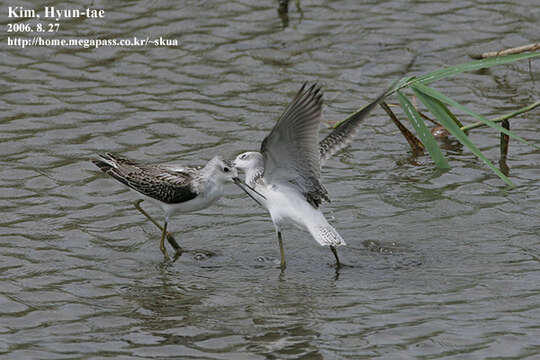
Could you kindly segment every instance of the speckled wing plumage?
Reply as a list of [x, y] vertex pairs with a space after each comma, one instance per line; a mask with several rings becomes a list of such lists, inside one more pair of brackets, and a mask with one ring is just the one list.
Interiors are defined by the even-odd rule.
[[261, 152], [265, 160], [263, 177], [268, 184], [285, 183], [291, 184], [299, 190], [314, 207], [318, 207], [323, 199], [329, 201], [327, 192], [320, 182], [320, 155], [318, 142], [322, 108], [322, 93], [320, 87], [315, 84], [308, 88], [304, 84], [278, 120], [271, 132], [264, 140], [261, 146]]
[[196, 190], [193, 186], [193, 182], [198, 172], [196, 168], [176, 168], [164, 165], [150, 165], [140, 164], [129, 159], [120, 157], [109, 153], [105, 155], [100, 155], [101, 159], [93, 161], [101, 170], [131, 188], [142, 194], [169, 204], [181, 203], [195, 198], [198, 194]]
[[321, 166], [328, 159], [349, 144], [359, 131], [361, 122], [386, 96], [389, 90], [387, 90], [377, 97], [378, 98], [342, 122], [328, 135], [319, 143], [319, 147], [321, 162]]

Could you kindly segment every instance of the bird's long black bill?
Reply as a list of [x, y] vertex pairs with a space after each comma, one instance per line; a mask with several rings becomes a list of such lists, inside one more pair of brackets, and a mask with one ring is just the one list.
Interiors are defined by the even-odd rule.
[[[234, 178], [233, 180], [235, 184], [239, 187], [251, 198], [258, 204], [262, 206], [264, 205], [249, 192], [252, 191], [262, 198], [262, 199], [267, 199], [261, 194], [250, 186], [244, 183], [238, 178]], [[246, 190], [249, 189], [250, 191]]]

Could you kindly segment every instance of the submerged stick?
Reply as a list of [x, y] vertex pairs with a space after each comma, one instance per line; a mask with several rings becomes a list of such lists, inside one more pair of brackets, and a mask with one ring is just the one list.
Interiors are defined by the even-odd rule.
[[279, 0], [278, 3], [278, 13], [283, 14], [289, 13], [288, 12], [288, 10], [289, 0]]
[[442, 125], [440, 123], [429, 117], [425, 114], [417, 109], [418, 112], [422, 118], [429, 121], [433, 124], [438, 127], [441, 127]]
[[[509, 144], [509, 137], [506, 133], [501, 133], [500, 136], [500, 148], [501, 156], [499, 161], [500, 169], [503, 174], [507, 176], [509, 175], [509, 168], [506, 161], [507, 159]], [[508, 119], [504, 119], [506, 120], [503, 120], [501, 126], [506, 129], [510, 131], [510, 127]]]
[[412, 150], [415, 155], [420, 155], [424, 154], [424, 146], [420, 140], [410, 131], [402, 124], [387, 104], [384, 101], [379, 104], [386, 112], [405, 138], [411, 147]]
[[526, 45], [517, 47], [505, 49], [497, 51], [487, 52], [480, 54], [476, 54], [470, 55], [471, 58], [476, 59], [482, 59], [499, 56], [503, 56], [508, 55], [517, 54], [529, 51], [535, 51], [540, 49], [540, 43], [534, 43]]
[[[498, 117], [492, 120], [494, 122], [501, 122], [508, 119], [521, 114], [532, 110], [539, 106], [540, 106], [540, 101], [537, 101], [537, 102], [508, 114]], [[460, 128], [463, 132], [476, 128], [485, 126], [489, 126], [482, 122], [477, 122]]]

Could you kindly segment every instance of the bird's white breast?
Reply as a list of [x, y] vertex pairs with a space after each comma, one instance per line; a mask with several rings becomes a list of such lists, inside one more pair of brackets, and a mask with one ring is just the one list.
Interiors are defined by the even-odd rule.
[[181, 203], [171, 204], [160, 202], [150, 197], [137, 193], [139, 195], [162, 208], [166, 215], [167, 218], [179, 213], [188, 213], [198, 211], [207, 208], [219, 199], [223, 194], [223, 185], [221, 184], [210, 183], [201, 188], [199, 193], [195, 198]]
[[319, 218], [319, 211], [311, 206], [306, 200], [305, 197], [296, 190], [285, 185], [272, 185], [270, 186], [264, 186], [264, 190], [263, 195], [267, 198], [266, 205], [270, 213], [274, 223], [279, 226], [287, 224], [291, 224], [301, 229], [307, 229], [307, 224], [311, 222], [314, 218]]

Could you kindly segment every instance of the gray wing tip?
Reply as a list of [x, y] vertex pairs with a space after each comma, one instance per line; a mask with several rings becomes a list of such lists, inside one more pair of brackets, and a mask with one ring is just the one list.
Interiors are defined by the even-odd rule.
[[348, 145], [359, 130], [361, 122], [368, 116], [370, 112], [390, 94], [395, 84], [395, 82], [383, 92], [378, 95], [377, 98], [367, 105], [338, 124], [329, 135], [327, 135], [324, 139], [320, 141], [319, 146], [321, 161], [323, 162]]
[[112, 168], [112, 166], [101, 160], [96, 159], [92, 159], [91, 162], [104, 172], [106, 172]]
[[99, 153], [97, 154], [98, 158], [96, 159], [91, 159], [91, 162], [95, 164], [98, 168], [104, 172], [108, 172], [114, 166], [110, 163], [115, 160], [113, 156], [112, 158], [112, 154], [108, 153], [102, 154], [103, 153]]
[[294, 103], [294, 100], [298, 100], [300, 98], [312, 98], [316, 100], [316, 102], [319, 102], [323, 95], [322, 87], [316, 80], [308, 89], [307, 87], [309, 83], [307, 81], [303, 83], [301, 87], [298, 91], [294, 99], [291, 103]]
[[323, 93], [321, 85], [317, 82], [314, 82], [310, 87], [306, 89], [308, 83], [306, 81], [297, 93], [295, 97], [291, 102], [287, 110], [291, 110], [299, 107], [303, 107], [307, 109], [315, 110], [320, 113], [322, 110], [323, 100]]
[[108, 152], [106, 153], [97, 153], [98, 156], [104, 159], [110, 160], [108, 159], [114, 159], [115, 157], [116, 156], [112, 153]]
[[114, 154], [110, 153], [97, 153], [98, 159], [94, 159], [90, 161], [94, 162], [99, 161], [111, 162], [111, 161], [115, 162], [117, 161], [117, 157]]
[[92, 159], [91, 161], [103, 171], [107, 173], [112, 176], [114, 172], [118, 176], [123, 176], [121, 168], [123, 166], [139, 166], [136, 162], [129, 159], [118, 156], [112, 153], [98, 153], [98, 159]]

